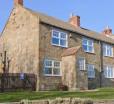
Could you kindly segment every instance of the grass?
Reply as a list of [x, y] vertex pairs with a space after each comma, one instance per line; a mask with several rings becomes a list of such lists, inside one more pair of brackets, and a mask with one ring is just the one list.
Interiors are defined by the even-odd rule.
[[114, 99], [114, 88], [101, 88], [103, 89], [99, 89], [95, 91], [89, 91], [81, 92], [83, 91], [72, 92], [56, 91], [39, 92], [35, 92], [23, 91], [14, 92], [0, 93], [0, 102], [15, 102], [19, 101], [23, 99], [35, 100], [42, 99], [52, 99], [58, 97], [64, 97], [62, 98], [66, 97], [70, 97], [85, 98], [90, 98], [94, 100], [105, 99]]

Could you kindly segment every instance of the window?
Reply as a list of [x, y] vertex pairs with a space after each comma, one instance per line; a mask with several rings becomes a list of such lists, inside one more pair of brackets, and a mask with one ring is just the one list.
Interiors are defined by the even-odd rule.
[[104, 56], [108, 56], [113, 57], [113, 47], [112, 46], [107, 44], [103, 44], [103, 54]]
[[94, 65], [88, 64], [87, 66], [88, 74], [88, 78], [95, 78], [95, 72]]
[[105, 78], [114, 78], [114, 71], [113, 66], [104, 66], [104, 72]]
[[85, 52], [95, 53], [94, 52], [94, 44], [93, 40], [87, 39], [88, 38], [83, 38], [82, 42], [82, 46]]
[[79, 67], [79, 70], [85, 70], [85, 58], [79, 58], [79, 62], [78, 60], [79, 64], [78, 62]]
[[60, 76], [60, 61], [50, 60], [46, 59], [44, 62], [44, 74], [48, 76]]
[[54, 30], [52, 30], [52, 45], [60, 46], [63, 47], [67, 47], [68, 43], [68, 38], [67, 40], [68, 37], [66, 33]]

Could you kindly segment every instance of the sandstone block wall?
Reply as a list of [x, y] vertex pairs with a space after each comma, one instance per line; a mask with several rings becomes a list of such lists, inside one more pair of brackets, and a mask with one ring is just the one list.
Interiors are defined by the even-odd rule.
[[[35, 16], [28, 11], [24, 8], [22, 6], [18, 5], [12, 10], [11, 14], [2, 34], [3, 46], [3, 51], [7, 51], [7, 58], [8, 56], [10, 60], [9, 73], [29, 73], [34, 74], [38, 76], [39, 74], [39, 18]], [[38, 86], [37, 88], [39, 89]]]
[[80, 70], [79, 68], [79, 64], [78, 66], [79, 62], [79, 58], [85, 58], [85, 63], [87, 66], [86, 55], [84, 52], [83, 48], [81, 47], [77, 52], [75, 57], [76, 59], [76, 63], [75, 61], [76, 65], [75, 68], [76, 66], [77, 80], [77, 85], [80, 90], [87, 90], [88, 88], [88, 77], [87, 68], [85, 65], [85, 70]]
[[[43, 75], [43, 67], [44, 69], [43, 65], [44, 61], [45, 58], [54, 59], [60, 61], [61, 61], [62, 58], [61, 55], [66, 48], [59, 47], [57, 46], [53, 46], [51, 43], [51, 37], [52, 29], [57, 29], [61, 31], [63, 31], [67, 33], [68, 33], [68, 48], [72, 47], [81, 46], [82, 44], [82, 40], [83, 36], [80, 34], [73, 33], [66, 30], [64, 30], [48, 25], [47, 25], [43, 23], [41, 23], [40, 26], [40, 74], [41, 72], [40, 77], [41, 82], [40, 85], [46, 85], [45, 82], [51, 82], [49, 81], [50, 79], [52, 83], [60, 83], [61, 81], [61, 77], [47, 77]], [[94, 79], [95, 81], [96, 86], [99, 87], [99, 73], [101, 69], [100, 62], [101, 64], [100, 57], [100, 47], [99, 42], [95, 40], [94, 43], [95, 41], [94, 45], [95, 49], [95, 53], [91, 54], [89, 53], [83, 53], [83, 56], [84, 54], [86, 60], [86, 64], [94, 64], [95, 66], [96, 74], [96, 78]], [[72, 35], [72, 38], [70, 38], [70, 35]]]
[[70, 55], [72, 56], [68, 56], [62, 57], [61, 67], [63, 75], [62, 73], [62, 81], [63, 85], [69, 86], [68, 87], [69, 91], [76, 90], [78, 85], [76, 84], [78, 84], [77, 82], [77, 78], [76, 74], [77, 76], [76, 69], [75, 65], [76, 67], [75, 63], [76, 65], [76, 60], [75, 55]]
[[[105, 78], [103, 74], [102, 77], [102, 83], [103, 81], [102, 85], [103, 87], [107, 87], [110, 86], [114, 87], [114, 78]], [[114, 57], [103, 57], [103, 64], [106, 65], [110, 65], [114, 67]]]
[[[45, 76], [44, 73], [44, 60], [47, 59], [51, 59], [59, 61], [61, 61], [61, 55], [64, 49], [64, 48], [59, 47], [55, 46], [54, 47], [51, 43], [51, 39], [52, 27], [48, 25], [41, 23], [40, 24], [40, 35], [39, 33], [40, 39], [40, 46], [39, 51], [40, 49], [40, 55], [39, 53], [40, 57], [39, 56], [40, 60], [39, 58], [40, 62], [40, 69], [39, 67], [40, 71], [40, 89], [43, 90], [50, 90], [57, 89], [58, 84], [62, 82], [62, 80], [61, 76]], [[62, 73], [62, 68], [61, 71]]]
[[19, 102], [14, 102], [4, 103], [0, 103], [1, 104], [114, 104], [114, 100], [101, 100], [97, 101], [99, 100], [95, 101], [94, 99], [94, 101], [90, 99], [85, 99], [71, 98], [55, 98], [57, 99], [49, 100], [32, 100], [34, 101], [30, 100], [23, 100]]
[[7, 23], [2, 35], [3, 41], [3, 49], [7, 51], [7, 54], [10, 59], [11, 59], [9, 71], [11, 73], [23, 73], [21, 72], [28, 73], [38, 73], [38, 52], [39, 46], [38, 42], [39, 42], [38, 36], [39, 32], [38, 28], [39, 22], [38, 18], [33, 15], [27, 11], [27, 10], [20, 6], [16, 6], [12, 11], [11, 16], [9, 18], [8, 23]]

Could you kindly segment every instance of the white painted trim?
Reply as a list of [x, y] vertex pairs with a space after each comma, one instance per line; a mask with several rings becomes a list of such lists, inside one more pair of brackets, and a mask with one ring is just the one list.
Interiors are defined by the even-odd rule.
[[[82, 40], [82, 47], [83, 47], [83, 41], [84, 39], [88, 41], [92, 41], [92, 52], [88, 51], [90, 50], [85, 50], [83, 49], [84, 51], [90, 53], [94, 53], [95, 52], [94, 45], [94, 40], [92, 39], [88, 39], [90, 38], [83, 37]], [[89, 43], [85, 44], [84, 45], [91, 46], [87, 44]]]
[[[43, 68], [44, 66], [43, 72], [44, 70], [44, 76], [62, 76], [61, 63], [61, 61], [59, 61], [52, 59], [44, 59], [44, 64]], [[52, 66], [49, 68], [52, 68], [52, 74], [45, 74], [45, 62], [46, 60], [49, 61], [47, 60], [52, 61]], [[59, 75], [53, 74], [53, 69], [56, 68], [60, 69], [60, 74]], [[60, 67], [54, 67], [54, 62], [59, 62], [60, 63]]]
[[[51, 36], [51, 45], [57, 46], [65, 48], [69, 47], [68, 46], [68, 34], [65, 32], [60, 31], [55, 29], [52, 29]], [[52, 37], [54, 37], [53, 34], [54, 31], [59, 32], [59, 44], [54, 44], [52, 41]], [[65, 40], [66, 40], [66, 46], [60, 45], [60, 38], [61, 40], [60, 35], [62, 33], [66, 34], [66, 39], [62, 39]], [[55, 38], [56, 38], [56, 37], [55, 36]]]
[[[114, 78], [114, 66], [112, 65], [104, 65], [103, 71], [104, 69], [104, 74], [105, 78]], [[108, 76], [108, 69], [109, 71], [108, 67], [112, 67], [113, 75], [112, 77]], [[106, 70], [106, 74], [105, 76], [105, 72]]]
[[94, 76], [90, 75], [92, 76], [88, 76], [88, 78], [95, 78], [95, 73], [96, 75], [95, 70], [95, 66], [92, 64], [87, 64], [87, 72], [89, 70], [88, 67], [90, 65], [92, 65], [93, 66]]
[[[105, 43], [103, 43], [103, 56], [113, 57], [113, 53], [114, 49], [113, 51], [113, 46]], [[107, 53], [108, 47], [112, 48], [111, 49], [112, 55], [111, 56], [107, 54], [109, 53]], [[104, 53], [104, 47], [106, 50], [105, 49], [106, 53], [105, 55]]]
[[[85, 57], [79, 57], [78, 60], [78, 67], [79, 65], [79, 61], [80, 59], [84, 59], [84, 69], [83, 70], [86, 70], [86, 62]], [[81, 71], [82, 71], [82, 70], [78, 69]]]

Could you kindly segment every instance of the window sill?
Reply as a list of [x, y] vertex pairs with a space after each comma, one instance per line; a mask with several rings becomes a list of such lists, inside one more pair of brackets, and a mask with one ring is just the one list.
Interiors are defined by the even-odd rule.
[[83, 70], [78, 70], [81, 71], [88, 71], [85, 69]]
[[103, 57], [114, 58], [114, 56], [107, 56], [103, 55], [105, 56]]
[[54, 75], [44, 74], [45, 77], [61, 77], [63, 75]]
[[50, 44], [53, 46], [63, 48], [68, 48], [68, 46], [63, 46], [54, 44]]
[[110, 78], [104, 77], [107, 79], [114, 79], [114, 77]]
[[95, 52], [93, 52], [83, 51], [86, 53], [95, 55]]
[[88, 79], [95, 79], [95, 77], [88, 77]]

